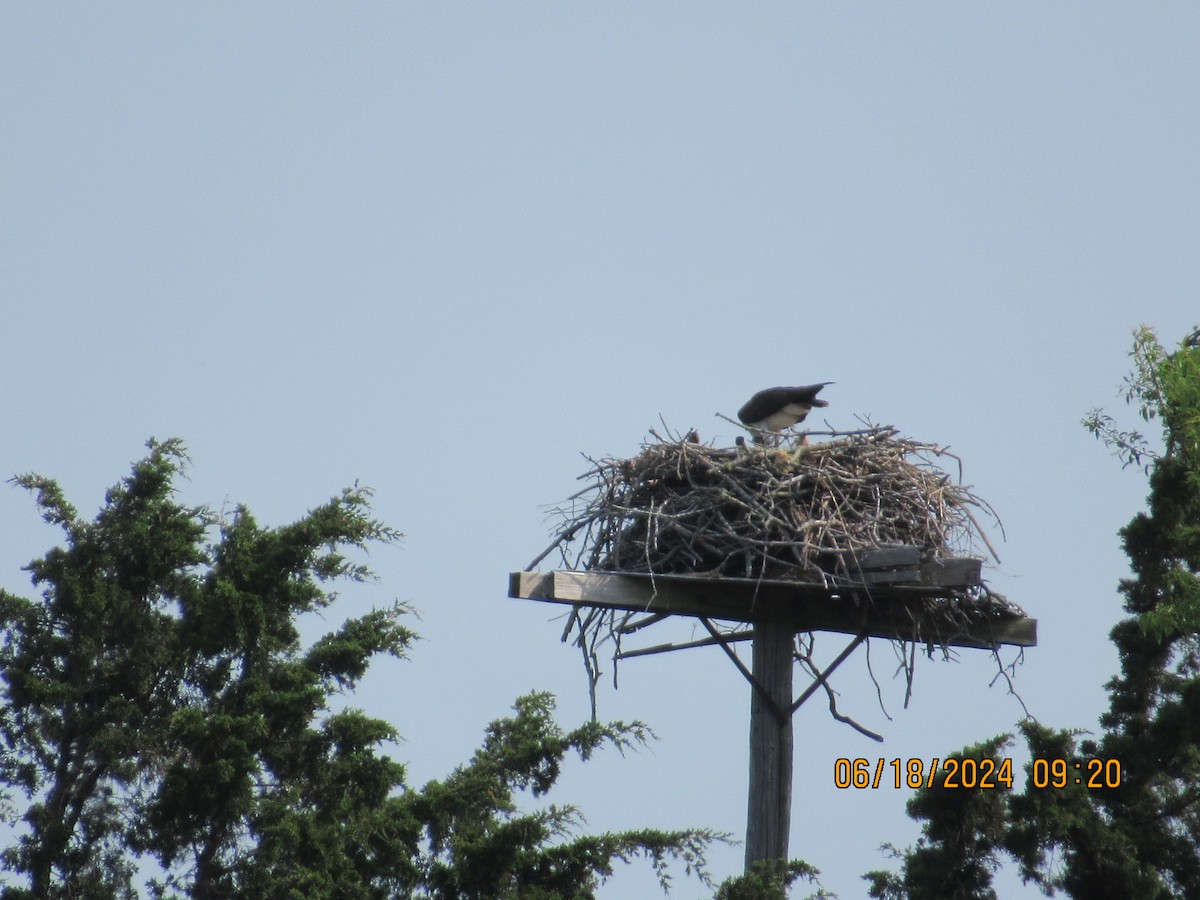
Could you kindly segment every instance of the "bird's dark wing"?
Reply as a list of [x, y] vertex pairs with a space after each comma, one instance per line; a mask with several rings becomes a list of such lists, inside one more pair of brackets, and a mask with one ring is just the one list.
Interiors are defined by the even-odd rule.
[[825, 382], [806, 386], [782, 387], [773, 387], [757, 392], [739, 409], [737, 414], [740, 421], [747, 425], [761, 422], [790, 404], [795, 404], [813, 407], [827, 407], [829, 402], [817, 398], [817, 394], [827, 385], [834, 382]]

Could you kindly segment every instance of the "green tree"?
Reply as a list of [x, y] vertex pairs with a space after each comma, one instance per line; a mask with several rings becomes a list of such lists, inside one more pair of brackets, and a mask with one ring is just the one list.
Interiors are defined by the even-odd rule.
[[618, 860], [647, 856], [667, 886], [666, 860], [677, 859], [704, 879], [704, 849], [721, 836], [705, 830], [662, 832], [647, 829], [595, 836], [575, 836], [581, 817], [571, 806], [518, 814], [515, 793], [526, 788], [538, 797], [553, 787], [564, 755], [573, 750], [585, 759], [603, 743], [624, 749], [649, 737], [641, 723], [592, 723], [564, 734], [552, 720], [553, 699], [540, 693], [519, 699], [515, 717], [494, 722], [472, 762], [419, 790], [406, 786], [404, 768], [381, 751], [399, 736], [391, 725], [355, 709], [330, 710], [332, 696], [353, 689], [375, 656], [404, 656], [417, 636], [401, 624], [404, 606], [370, 611], [304, 647], [296, 620], [335, 601], [331, 586], [372, 577], [349, 553], [396, 541], [399, 534], [371, 517], [369, 490], [350, 488], [286, 527], [263, 528], [244, 507], [221, 520], [205, 508], [179, 505], [174, 486], [187, 461], [180, 441], [150, 442], [148, 455], [113, 489], [95, 520], [82, 520], [54, 481], [32, 474], [13, 479], [34, 493], [44, 518], [64, 531], [64, 544], [27, 566], [42, 595], [37, 601], [0, 592], [0, 684], [0, 780], [26, 802], [22, 828], [0, 863], [24, 882], [0, 891], [3, 898], [138, 897], [138, 867], [155, 860], [160, 868], [146, 889], [155, 897], [228, 898], [590, 897]]
[[1148, 507], [1120, 531], [1133, 576], [1120, 582], [1128, 617], [1110, 632], [1120, 658], [1120, 673], [1108, 682], [1110, 701], [1098, 738], [1081, 740], [1078, 732], [1024, 722], [1019, 728], [1034, 760], [1120, 760], [1120, 788], [1091, 790], [1069, 778], [1065, 787], [1048, 790], [1033, 786], [1031, 762], [1024, 789], [997, 795], [989, 805], [980, 795], [938, 789], [919, 791], [910, 802], [909, 814], [924, 820], [922, 839], [902, 855], [900, 872], [870, 872], [871, 896], [884, 899], [952, 896], [937, 890], [938, 864], [951, 835], [961, 861], [975, 867], [954, 897], [992, 898], [990, 871], [1005, 853], [1019, 863], [1023, 877], [1051, 894], [1060, 890], [1075, 898], [1187, 898], [1200, 896], [1200, 445], [1200, 330], [1169, 353], [1150, 329], [1142, 327], [1135, 335], [1127, 397], [1144, 422], [1162, 425], [1162, 447], [1156, 450], [1138, 429], [1123, 430], [1102, 410], [1094, 410], [1084, 423], [1128, 464], [1142, 467], [1149, 477]]
[[820, 888], [818, 880], [819, 870], [802, 860], [763, 860], [755, 863], [751, 871], [740, 876], [732, 877], [721, 883], [713, 900], [786, 900], [789, 887], [801, 878], [819, 886], [817, 891], [809, 896], [808, 900], [836, 900], [836, 896]]
[[[872, 883], [871, 896], [895, 900], [995, 900], [996, 896], [991, 887], [992, 874], [999, 865], [995, 847], [1007, 822], [1004, 794], [997, 790], [968, 791], [941, 788], [949, 773], [941, 770], [937, 787], [917, 791], [906, 805], [909, 816], [924, 823], [923, 834], [916, 847], [903, 854], [904, 864], [901, 878], [885, 872], [874, 872], [867, 876]], [[954, 759], [991, 760], [998, 772], [1009, 740], [1008, 736], [1000, 736], [949, 756]]]
[[714, 840], [727, 839], [706, 829], [664, 832], [648, 829], [579, 837], [551, 844], [574, 833], [583, 819], [577, 808], [554, 806], [521, 815], [514, 798], [517, 790], [529, 790], [534, 797], [546, 794], [557, 780], [565, 754], [572, 750], [585, 760], [604, 743], [622, 750], [644, 743], [651, 735], [644, 723], [588, 723], [566, 734], [552, 721], [553, 699], [549, 694], [535, 693], [517, 700], [514, 716], [490, 724], [482, 747], [467, 765], [461, 766], [443, 781], [434, 781], [399, 801], [409, 819], [421, 823], [422, 838], [413, 885], [416, 896], [453, 900], [487, 900], [491, 898], [591, 898], [596, 888], [613, 873], [613, 863], [641, 855], [651, 861], [665, 891], [670, 883], [667, 860], [680, 859], [689, 874], [695, 873], [708, 885], [704, 850]]
[[177, 651], [177, 616], [171, 608], [195, 591], [193, 569], [205, 559], [200, 543], [209, 522], [207, 511], [182, 507], [170, 500], [170, 485], [183, 457], [179, 445], [157, 443], [128, 479], [108, 492], [105, 508], [93, 523], [80, 519], [55, 482], [32, 474], [13, 479], [35, 493], [44, 519], [63, 528], [67, 542], [26, 567], [44, 591], [40, 602], [0, 593], [0, 626], [5, 636], [0, 661], [4, 684], [5, 713], [2, 724], [4, 780], [33, 799], [24, 817], [29, 830], [3, 856], [5, 867], [28, 875], [29, 891], [5, 888], [5, 896], [130, 897], [133, 866], [120, 847], [125, 826], [123, 800], [153, 761], [154, 748], [146, 743], [177, 702], [187, 662]]

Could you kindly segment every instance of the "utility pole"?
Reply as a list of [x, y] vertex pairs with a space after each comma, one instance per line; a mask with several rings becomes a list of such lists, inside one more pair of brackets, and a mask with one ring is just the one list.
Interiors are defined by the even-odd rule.
[[787, 622], [761, 622], [756, 623], [752, 647], [752, 672], [756, 683], [752, 692], [749, 744], [749, 779], [745, 866], [748, 873], [756, 861], [774, 859], [787, 860], [791, 813], [793, 754], [793, 729], [792, 720], [794, 627]]

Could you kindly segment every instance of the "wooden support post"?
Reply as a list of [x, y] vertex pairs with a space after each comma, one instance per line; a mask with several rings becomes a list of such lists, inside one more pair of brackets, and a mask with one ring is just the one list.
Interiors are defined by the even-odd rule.
[[788, 860], [792, 783], [793, 735], [791, 714], [793, 675], [794, 627], [785, 623], [758, 622], [756, 626], [753, 647], [752, 671], [755, 678], [765, 690], [752, 690], [749, 757], [749, 783], [745, 865], [747, 873], [755, 861], [773, 859]]

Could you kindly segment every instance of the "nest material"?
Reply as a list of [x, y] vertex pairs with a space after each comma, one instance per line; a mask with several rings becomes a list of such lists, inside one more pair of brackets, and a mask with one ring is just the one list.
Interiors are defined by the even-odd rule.
[[778, 579], [828, 583], [831, 577], [853, 577], [859, 552], [888, 544], [919, 547], [923, 560], [970, 553], [991, 546], [971, 510], [975, 508], [994, 515], [988, 506], [943, 470], [938, 462], [958, 459], [936, 445], [903, 438], [892, 428], [869, 428], [862, 431], [834, 433], [828, 442], [779, 448], [750, 447], [716, 448], [687, 439], [657, 439], [634, 458], [593, 460], [589, 488], [576, 495], [561, 537], [564, 562], [575, 569]]
[[[922, 561], [958, 556], [997, 555], [972, 510], [981, 511], [1000, 525], [991, 507], [962, 485], [959, 459], [941, 447], [901, 437], [893, 427], [869, 427], [855, 432], [825, 432], [830, 439], [810, 446], [798, 438], [786, 446], [717, 448], [699, 443], [695, 436], [665, 439], [656, 434], [634, 458], [591, 460], [592, 469], [580, 477], [590, 483], [558, 511], [566, 522], [553, 542], [528, 568], [557, 550], [568, 569], [775, 579], [824, 584], [835, 597], [862, 575], [858, 562], [863, 551], [890, 545], [918, 547]], [[932, 590], [904, 606], [928, 635], [952, 634], [971, 621], [1024, 614], [1020, 607], [981, 584]], [[623, 637], [663, 617], [595, 607], [573, 610], [562, 636], [581, 648], [595, 717], [601, 645], [612, 642], [614, 687]], [[916, 650], [893, 637], [911, 693]], [[730, 639], [750, 626], [738, 624], [723, 633]], [[954, 480], [942, 466], [949, 459], [960, 472]], [[874, 590], [860, 592], [871, 603]]]

